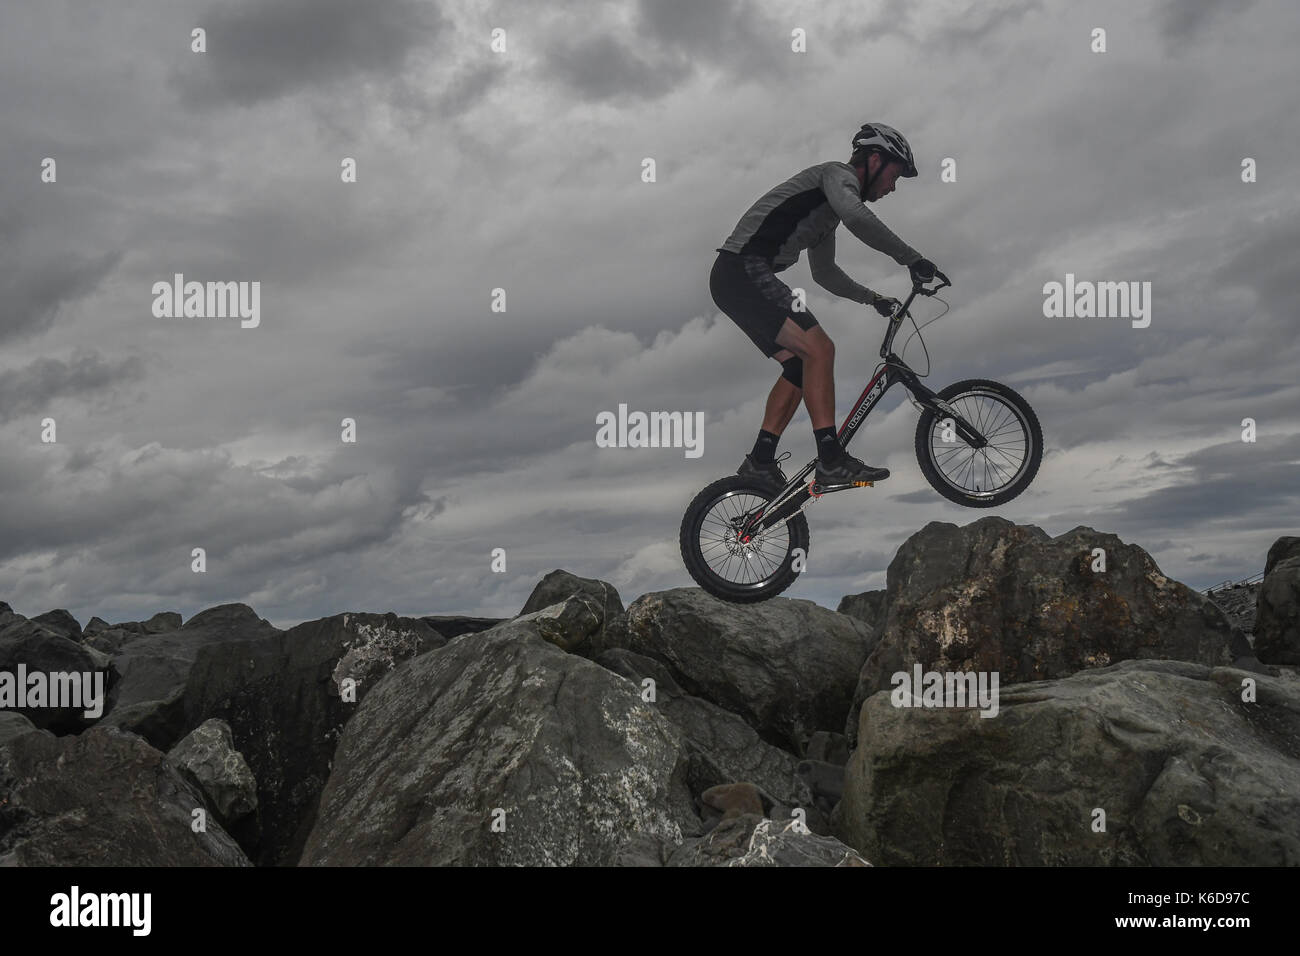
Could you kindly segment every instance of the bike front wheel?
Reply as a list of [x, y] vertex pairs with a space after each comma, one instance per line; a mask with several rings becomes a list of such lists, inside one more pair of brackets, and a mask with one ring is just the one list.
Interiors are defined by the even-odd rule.
[[1031, 407], [1016, 391], [996, 381], [966, 379], [936, 393], [989, 442], [984, 448], [974, 448], [951, 428], [947, 416], [927, 408], [922, 414], [916, 430], [915, 447], [921, 471], [933, 488], [947, 499], [969, 507], [985, 508], [998, 506], [1017, 497], [1033, 481], [1041, 462], [1043, 445], [1040, 425]]
[[741, 539], [740, 531], [749, 515], [766, 505], [782, 489], [759, 479], [735, 475], [717, 480], [698, 493], [685, 512], [680, 529], [679, 542], [683, 561], [692, 578], [706, 591], [718, 598], [736, 603], [753, 603], [774, 597], [790, 586], [805, 565], [799, 561], [800, 555], [806, 562], [809, 540], [807, 521], [801, 511], [745, 543]]

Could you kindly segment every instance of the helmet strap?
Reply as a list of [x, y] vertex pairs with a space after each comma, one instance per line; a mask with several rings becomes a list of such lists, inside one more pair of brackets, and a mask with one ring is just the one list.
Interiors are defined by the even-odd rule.
[[[877, 177], [878, 178], [885, 165], [885, 161], [882, 153], [878, 152], [868, 153], [866, 165], [864, 168], [864, 179], [860, 194], [860, 200], [865, 201], [868, 190]], [[881, 159], [876, 173], [868, 175], [870, 166], [870, 158], [873, 154]]]

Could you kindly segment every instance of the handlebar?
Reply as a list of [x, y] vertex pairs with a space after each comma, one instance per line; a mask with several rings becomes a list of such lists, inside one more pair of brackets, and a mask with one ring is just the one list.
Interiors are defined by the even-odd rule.
[[923, 282], [914, 281], [913, 286], [914, 293], [927, 296], [931, 296], [937, 293], [941, 289], [952, 285], [948, 277], [940, 271], [936, 269], [934, 275], [941, 283], [929, 289], [925, 289]]
[[917, 295], [932, 296], [942, 289], [952, 285], [948, 277], [936, 268], [934, 277], [939, 278], [939, 284], [929, 289], [924, 288], [924, 283], [914, 279], [912, 292], [900, 306], [891, 319], [880, 352], [880, 357], [885, 360], [890, 352], [895, 334], [900, 326], [904, 317], [908, 315], [908, 308]]

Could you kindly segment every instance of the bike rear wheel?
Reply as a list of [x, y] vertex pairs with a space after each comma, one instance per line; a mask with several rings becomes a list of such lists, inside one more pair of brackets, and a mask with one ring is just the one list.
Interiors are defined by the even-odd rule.
[[937, 394], [990, 442], [985, 448], [974, 448], [957, 435], [953, 441], [944, 424], [946, 416], [927, 408], [922, 414], [916, 430], [915, 447], [921, 471], [935, 490], [950, 500], [969, 507], [994, 507], [1016, 498], [1033, 480], [1041, 463], [1043, 447], [1040, 425], [1031, 407], [1015, 390], [990, 380], [965, 380], [946, 387]]
[[736, 475], [717, 480], [698, 493], [686, 510], [680, 529], [679, 544], [684, 563], [691, 576], [704, 590], [721, 599], [736, 603], [753, 603], [774, 597], [790, 586], [800, 573], [796, 568], [798, 549], [806, 559], [809, 542], [808, 522], [802, 513], [795, 514], [784, 524], [776, 525], [749, 542], [740, 542], [739, 529], [748, 513], [766, 504], [782, 489], [756, 478]]

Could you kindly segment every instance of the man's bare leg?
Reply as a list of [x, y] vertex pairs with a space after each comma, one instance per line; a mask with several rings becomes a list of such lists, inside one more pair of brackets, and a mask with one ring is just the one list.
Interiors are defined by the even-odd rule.
[[[799, 406], [802, 398], [802, 389], [783, 377], [779, 377], [769, 395], [765, 410], [762, 429], [773, 434], [780, 436], [793, 417]], [[794, 356], [784, 350], [775, 356], [779, 362]]]
[[814, 430], [835, 426], [835, 402], [833, 372], [835, 346], [820, 325], [808, 330], [802, 329], [788, 317], [776, 337], [776, 343], [803, 360], [803, 398], [808, 410]]

